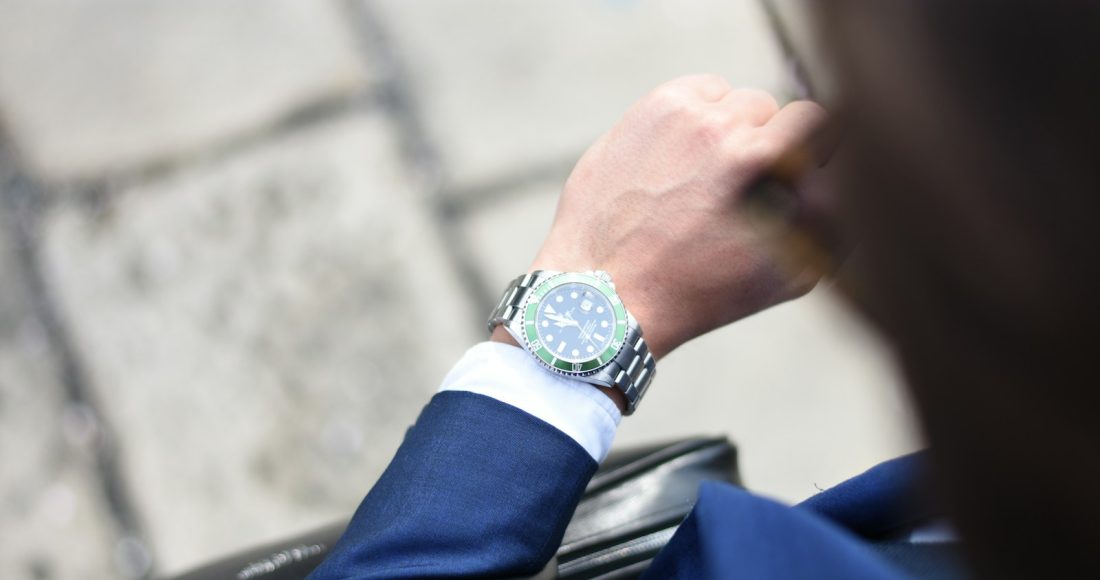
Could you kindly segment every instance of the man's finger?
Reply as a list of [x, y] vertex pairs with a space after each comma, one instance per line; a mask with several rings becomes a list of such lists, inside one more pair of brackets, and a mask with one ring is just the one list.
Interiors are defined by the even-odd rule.
[[731, 111], [737, 120], [754, 127], [759, 127], [764, 125], [778, 113], [779, 107], [773, 96], [768, 92], [758, 89], [734, 89], [729, 92], [718, 102], [718, 106]]
[[810, 101], [795, 101], [788, 104], [778, 111], [764, 126], [768, 128], [776, 138], [792, 146], [805, 142], [817, 131], [825, 126], [829, 114], [819, 105]]

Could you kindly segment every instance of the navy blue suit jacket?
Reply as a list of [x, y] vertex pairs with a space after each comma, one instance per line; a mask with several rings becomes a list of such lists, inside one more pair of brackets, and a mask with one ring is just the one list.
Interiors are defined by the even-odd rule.
[[[545, 422], [494, 399], [466, 392], [444, 392], [435, 396], [412, 427], [389, 467], [364, 499], [341, 540], [311, 578], [417, 578], [441, 576], [519, 576], [537, 573], [556, 552], [566, 527], [597, 464], [575, 441]], [[903, 578], [868, 538], [884, 538], [923, 517], [911, 510], [909, 498], [917, 457], [891, 461], [792, 508], [721, 483], [703, 484], [696, 507], [653, 563], [647, 578]]]

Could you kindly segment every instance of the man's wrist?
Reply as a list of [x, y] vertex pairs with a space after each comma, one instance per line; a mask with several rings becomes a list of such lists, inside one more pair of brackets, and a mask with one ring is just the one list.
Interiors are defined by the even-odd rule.
[[[621, 413], [625, 413], [627, 406], [627, 402], [624, 394], [618, 389], [611, 387], [605, 387], [593, 385], [593, 387], [599, 390], [609, 397], [617, 407]], [[511, 345], [517, 348], [523, 348], [503, 326], [497, 326], [492, 333], [489, 340], [495, 342]]]
[[667, 322], [669, 317], [660, 318], [659, 309], [650, 308], [650, 303], [643, 300], [639, 300], [637, 294], [629, 289], [624, 290], [617, 289], [623, 302], [636, 320], [651, 354], [655, 360], [660, 360], [678, 345], [671, 334], [667, 332], [669, 328], [661, 322]]
[[624, 305], [637, 322], [650, 352], [655, 360], [659, 360], [681, 343], [675, 340], [673, 323], [676, 319], [667, 315], [667, 309], [662, 308], [652, 285], [648, 286], [636, 284], [626, 275], [616, 275], [615, 268], [599, 268], [609, 272], [614, 280], [615, 290]]
[[517, 347], [522, 348], [518, 343], [504, 327], [503, 324], [495, 328], [491, 335], [489, 340], [493, 342], [497, 342]]

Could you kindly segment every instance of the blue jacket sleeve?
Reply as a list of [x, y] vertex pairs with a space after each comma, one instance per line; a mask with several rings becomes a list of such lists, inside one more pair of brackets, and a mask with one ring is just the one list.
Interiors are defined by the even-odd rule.
[[726, 484], [708, 482], [702, 484], [697, 504], [644, 575], [643, 579], [716, 578], [755, 578], [767, 579], [810, 578], [846, 580], [903, 580], [905, 576], [885, 562], [853, 534], [828, 519], [806, 509], [794, 509]]
[[436, 395], [422, 412], [387, 469], [362, 502], [342, 538], [311, 578], [318, 580], [342, 578], [391, 578], [448, 576], [527, 575], [537, 573], [553, 555], [588, 482], [598, 465], [577, 442], [543, 421], [495, 399], [467, 392], [444, 392]]

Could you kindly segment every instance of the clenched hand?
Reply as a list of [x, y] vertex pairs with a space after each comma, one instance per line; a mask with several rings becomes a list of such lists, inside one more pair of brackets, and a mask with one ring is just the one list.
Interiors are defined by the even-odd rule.
[[530, 269], [609, 271], [626, 306], [639, 321], [654, 355], [659, 358], [688, 340], [770, 306], [806, 293], [817, 280], [791, 276], [775, 262], [762, 237], [744, 217], [738, 203], [746, 187], [790, 147], [806, 139], [826, 118], [820, 106], [804, 101], [791, 103], [780, 109], [771, 95], [759, 90], [733, 89], [720, 76], [704, 75], [678, 78], [659, 87], [633, 105], [620, 122], [598, 140], [582, 157], [564, 186], [553, 225]]

